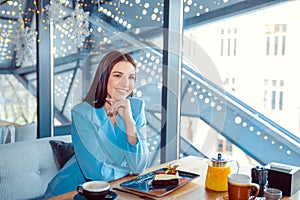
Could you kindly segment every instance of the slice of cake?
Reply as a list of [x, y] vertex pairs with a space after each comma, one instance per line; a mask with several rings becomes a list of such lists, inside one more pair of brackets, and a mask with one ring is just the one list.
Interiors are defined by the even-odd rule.
[[179, 175], [177, 170], [175, 169], [179, 166], [177, 165], [176, 165], [172, 167], [171, 164], [169, 164], [166, 170], [162, 170], [156, 171], [153, 178], [152, 183], [153, 186], [167, 186], [178, 185], [179, 181]]

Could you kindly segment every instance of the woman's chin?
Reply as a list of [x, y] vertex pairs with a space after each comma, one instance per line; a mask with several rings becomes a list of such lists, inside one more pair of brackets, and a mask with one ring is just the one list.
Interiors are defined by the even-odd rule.
[[117, 96], [113, 96], [112, 98], [118, 101], [124, 100], [128, 97], [125, 95], [119, 95]]

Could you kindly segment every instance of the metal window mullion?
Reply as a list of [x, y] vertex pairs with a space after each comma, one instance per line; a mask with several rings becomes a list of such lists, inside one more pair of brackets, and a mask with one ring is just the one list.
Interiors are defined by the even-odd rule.
[[[52, 54], [53, 42], [52, 24], [49, 25], [45, 23], [41, 25], [43, 20], [45, 20], [45, 15], [37, 14], [36, 19], [36, 25], [38, 33], [37, 38], [37, 85], [37, 102], [38, 122], [37, 126], [38, 132], [38, 138], [53, 136], [54, 128], [53, 90], [54, 64], [53, 56]], [[36, 1], [38, 9], [40, 12], [43, 8], [42, 6], [50, 3], [50, 0], [44, 0], [43, 5], [38, 1]]]
[[162, 120], [161, 143], [161, 163], [162, 163], [176, 159], [179, 157], [179, 148], [180, 126], [180, 116], [181, 94], [181, 71], [182, 39], [183, 17], [183, 0], [175, 0], [171, 2], [166, 0], [164, 2], [164, 28], [163, 32], [164, 36], [163, 66], [163, 78], [162, 101]]

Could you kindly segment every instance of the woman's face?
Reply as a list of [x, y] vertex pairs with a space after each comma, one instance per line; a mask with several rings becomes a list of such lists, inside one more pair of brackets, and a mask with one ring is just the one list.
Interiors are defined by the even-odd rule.
[[125, 61], [121, 61], [117, 63], [116, 63], [112, 69], [112, 70], [109, 77], [107, 87], [107, 92], [109, 96], [114, 99], [119, 100], [123, 100], [127, 98], [132, 92], [134, 90], [135, 84], [135, 79], [136, 75], [135, 68], [130, 62]]

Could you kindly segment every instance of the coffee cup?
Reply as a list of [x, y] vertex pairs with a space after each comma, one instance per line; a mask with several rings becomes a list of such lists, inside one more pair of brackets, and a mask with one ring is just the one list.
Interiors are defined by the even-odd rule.
[[98, 199], [102, 197], [104, 198], [107, 193], [108, 193], [110, 188], [110, 184], [106, 182], [102, 181], [89, 181], [82, 184], [77, 187], [77, 192], [82, 195], [86, 197], [88, 199]]
[[259, 186], [258, 184], [254, 183], [251, 182], [251, 177], [247, 175], [243, 174], [229, 174], [228, 177], [228, 194], [229, 200], [247, 200], [254, 199], [258, 196], [260, 187]]

